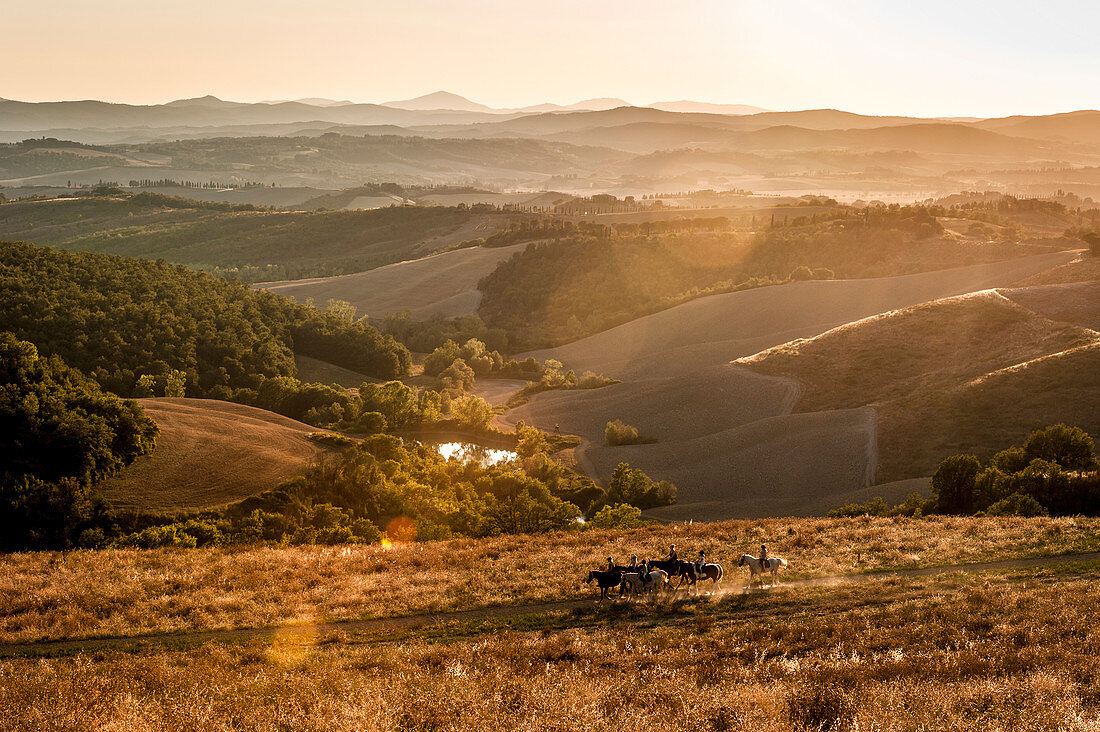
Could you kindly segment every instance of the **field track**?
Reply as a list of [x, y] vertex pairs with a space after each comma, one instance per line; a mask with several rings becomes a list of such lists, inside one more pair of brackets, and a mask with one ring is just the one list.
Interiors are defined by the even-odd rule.
[[[290, 625], [176, 633], [163, 633], [132, 636], [113, 636], [76, 640], [58, 640], [0, 645], [0, 658], [18, 656], [59, 655], [112, 650], [145, 650], [152, 646], [176, 647], [198, 645], [209, 642], [237, 643], [255, 639], [290, 639], [315, 640], [330, 634], [398, 631], [461, 622], [535, 615], [591, 607], [594, 599], [592, 595], [584, 598], [543, 603], [477, 608], [467, 610], [300, 625]], [[1058, 564], [1100, 562], [1100, 552], [957, 564], [909, 569], [899, 569], [781, 582], [778, 589], [825, 586], [897, 577], [922, 577], [958, 572], [973, 572], [1017, 569]], [[745, 573], [733, 566], [730, 571], [739, 573], [727, 579], [726, 594], [731, 586], [738, 587]]]

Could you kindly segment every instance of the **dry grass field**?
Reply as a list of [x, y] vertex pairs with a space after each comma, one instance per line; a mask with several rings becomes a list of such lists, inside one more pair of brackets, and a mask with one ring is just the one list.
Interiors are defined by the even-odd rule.
[[[668, 517], [702, 520], [822, 511], [858, 497], [871, 484], [876, 464], [875, 432], [864, 412], [849, 412], [839, 404], [812, 418], [790, 413], [799, 395], [799, 385], [790, 378], [763, 377], [743, 368], [731, 368], [729, 362], [798, 338], [809, 338], [853, 321], [932, 300], [1008, 284], [1074, 259], [1074, 253], [1057, 253], [929, 273], [877, 279], [802, 282], [701, 298], [558, 348], [532, 354], [539, 358], [557, 358], [576, 370], [589, 369], [623, 381], [597, 390], [541, 393], [503, 418], [505, 424], [522, 419], [541, 428], [580, 435], [585, 441], [578, 453], [579, 465], [603, 481], [622, 459], [654, 476], [671, 480], [679, 487], [679, 503]], [[604, 426], [617, 418], [658, 439], [656, 444], [612, 448], [602, 445]], [[813, 473], [806, 466], [823, 466]]]
[[478, 540], [458, 540], [397, 546], [291, 547], [176, 550], [119, 550], [23, 553], [0, 556], [0, 643], [308, 623], [596, 597], [595, 590], [582, 584], [587, 570], [598, 567], [610, 555], [623, 562], [632, 554], [658, 559], [673, 542], [686, 557], [701, 549], [728, 571], [724, 586], [739, 592], [747, 576], [735, 566], [741, 553], [758, 551], [761, 542], [791, 563], [782, 579], [819, 578], [890, 568], [933, 566], [1097, 550], [1100, 545], [1100, 519], [951, 518], [891, 519], [865, 517], [852, 519], [776, 519], [651, 526], [627, 531], [587, 531]]
[[[502, 248], [465, 248], [386, 266], [364, 272], [334, 277], [266, 283], [257, 286], [303, 301], [310, 297], [321, 307], [330, 299], [345, 300], [358, 307], [358, 314], [381, 318], [387, 314], [408, 311], [413, 319], [426, 319], [438, 314], [447, 317], [475, 315], [482, 294], [476, 289], [478, 281], [493, 270], [501, 262], [527, 245], [520, 244]], [[438, 242], [432, 241], [432, 245], [438, 248]]]
[[503, 625], [491, 622], [380, 637], [283, 634], [245, 644], [127, 653], [109, 651], [58, 658], [14, 658], [0, 661], [0, 728], [47, 730], [562, 730], [765, 730], [1095, 730], [1100, 724], [1100, 666], [1095, 611], [1100, 595], [1094, 563], [1051, 570], [951, 575], [706, 598], [670, 607], [615, 608], [551, 615]]
[[223, 401], [181, 398], [137, 399], [161, 430], [155, 450], [100, 485], [108, 499], [113, 505], [150, 510], [178, 511], [222, 506], [270, 488], [301, 473], [306, 466], [325, 451], [306, 437], [314, 428], [286, 417], [256, 408]]
[[[1100, 427], [1100, 369], [1096, 368], [1100, 345], [1100, 333], [1045, 318], [992, 290], [918, 305], [846, 325], [809, 340], [796, 340], [734, 362], [762, 374], [795, 379], [803, 389], [795, 410], [805, 413], [871, 406], [878, 414], [878, 477], [881, 482], [930, 475], [943, 457], [958, 451], [973, 451], [983, 458], [1021, 438], [1039, 425], [1064, 421], [1094, 432]], [[986, 388], [991, 381], [1016, 396], [1003, 402], [989, 400], [979, 412], [973, 393]], [[1059, 383], [1053, 390], [1037, 388], [1031, 366], [1041, 364], [1041, 370], [1058, 369]]]

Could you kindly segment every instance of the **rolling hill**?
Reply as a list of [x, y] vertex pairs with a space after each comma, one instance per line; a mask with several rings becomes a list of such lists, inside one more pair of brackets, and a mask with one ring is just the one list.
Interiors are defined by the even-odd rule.
[[398, 207], [367, 211], [329, 211], [307, 212], [256, 211], [145, 193], [130, 197], [17, 201], [0, 207], [0, 239], [36, 242], [63, 249], [160, 259], [197, 268], [235, 274], [245, 281], [284, 279], [361, 271], [436, 251], [477, 236], [477, 231], [493, 232], [505, 224], [492, 216], [449, 207], [408, 208]]
[[1100, 333], [1076, 325], [1052, 321], [991, 290], [921, 304], [850, 323], [808, 340], [796, 340], [733, 362], [763, 375], [796, 379], [802, 390], [794, 411], [817, 414], [827, 410], [872, 408], [878, 415], [878, 479], [883, 482], [930, 475], [945, 456], [966, 451], [985, 459], [1045, 424], [1065, 422], [1095, 433], [1100, 425]]
[[220, 507], [271, 488], [301, 473], [324, 453], [324, 449], [305, 436], [316, 430], [310, 426], [265, 410], [217, 400], [177, 398], [138, 399], [148, 416], [156, 422], [161, 431], [155, 450], [99, 485], [108, 501], [114, 506], [151, 511], [184, 511]]
[[[877, 467], [877, 431], [864, 404], [831, 406], [824, 412], [791, 414], [801, 389], [793, 378], [754, 373], [730, 362], [798, 338], [809, 338], [853, 321], [928, 301], [1011, 283], [1074, 258], [1072, 253], [1055, 253], [989, 264], [881, 279], [802, 282], [701, 298], [555, 349], [529, 354], [539, 358], [554, 358], [579, 371], [587, 368], [623, 382], [588, 392], [546, 392], [505, 415], [506, 424], [521, 419], [541, 427], [580, 435], [585, 441], [578, 451], [579, 464], [594, 476], [606, 480], [618, 462], [625, 461], [651, 475], [672, 480], [679, 488], [679, 505], [653, 512], [655, 516], [702, 519], [779, 515], [793, 511], [812, 513], [867, 494]], [[614, 447], [603, 446], [604, 424], [619, 418], [659, 441], [655, 444]], [[823, 465], [821, 471], [807, 471], [806, 465]]]

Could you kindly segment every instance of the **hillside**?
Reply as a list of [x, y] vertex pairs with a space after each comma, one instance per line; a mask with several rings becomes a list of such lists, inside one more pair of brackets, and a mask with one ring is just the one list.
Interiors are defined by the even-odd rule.
[[121, 396], [176, 395], [178, 388], [192, 396], [210, 396], [256, 402], [265, 384], [288, 386], [276, 378], [295, 376], [294, 353], [318, 358], [352, 370], [383, 378], [405, 375], [410, 363], [407, 349], [368, 325], [308, 307], [264, 292], [253, 292], [243, 285], [158, 261], [88, 253], [66, 252], [32, 245], [0, 243], [0, 328], [35, 344], [44, 355], [57, 355]]
[[301, 474], [309, 464], [320, 457], [325, 450], [305, 437], [315, 428], [265, 410], [216, 400], [176, 398], [137, 399], [160, 429], [155, 450], [99, 485], [109, 503], [116, 507], [153, 511], [186, 511], [220, 507], [272, 488], [284, 481]]
[[255, 286], [302, 302], [308, 297], [321, 304], [331, 298], [346, 301], [356, 306], [360, 315], [381, 318], [390, 313], [408, 311], [413, 319], [423, 320], [438, 315], [457, 317], [476, 314], [481, 297], [476, 284], [504, 261], [524, 248], [524, 243], [500, 248], [466, 248], [393, 264], [364, 272], [340, 276], [283, 282], [260, 283]]
[[808, 340], [797, 340], [733, 361], [758, 373], [797, 380], [802, 390], [794, 411], [804, 413], [872, 407], [878, 415], [878, 480], [884, 482], [932, 474], [942, 456], [969, 451], [984, 459], [1027, 435], [1037, 425], [1064, 422], [1096, 432], [1100, 425], [1100, 333], [1048, 319], [1016, 304], [993, 290], [921, 304], [848, 324]]
[[420, 208], [398, 207], [369, 211], [336, 211], [310, 212], [258, 211], [145, 193], [129, 197], [68, 199], [45, 201], [18, 201], [0, 207], [0, 238], [45, 243], [58, 248], [156, 259], [237, 276], [246, 281], [287, 279], [361, 271], [430, 252], [473, 237], [480, 229], [495, 230], [493, 217], [456, 208], [436, 207]]
[[[657, 478], [671, 479], [679, 489], [678, 505], [654, 513], [677, 518], [707, 519], [792, 513], [801, 500], [815, 506], [857, 494], [872, 484], [878, 447], [862, 403], [820, 414], [790, 414], [800, 392], [797, 383], [785, 375], [767, 376], [728, 363], [800, 337], [808, 338], [859, 319], [932, 300], [1009, 283], [1072, 259], [1073, 253], [1056, 253], [995, 263], [898, 277], [859, 280], [798, 282], [700, 298], [554, 349], [528, 354], [540, 359], [555, 358], [578, 371], [588, 369], [623, 381], [591, 392], [546, 392], [503, 417], [509, 424], [521, 419], [546, 429], [581, 435], [585, 442], [577, 451], [581, 467], [604, 481], [623, 459]], [[618, 418], [659, 441], [655, 445], [603, 446], [604, 426]], [[810, 478], [804, 466], [829, 466]]]
[[625, 223], [537, 243], [503, 262], [477, 286], [484, 294], [478, 312], [488, 324], [509, 330], [532, 344], [558, 343], [603, 330], [702, 295], [801, 279], [886, 277], [1042, 253], [1046, 248], [1010, 240], [992, 241], [946, 232], [939, 219], [943, 209], [914, 206], [860, 210], [833, 205], [807, 215], [799, 209], [776, 208], [761, 212], [764, 225], [744, 215], [733, 220], [707, 219], [668, 221], [669, 230], [641, 231]]

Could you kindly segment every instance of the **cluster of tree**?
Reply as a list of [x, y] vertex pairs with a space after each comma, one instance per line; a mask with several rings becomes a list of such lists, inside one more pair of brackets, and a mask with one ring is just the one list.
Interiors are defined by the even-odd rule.
[[166, 517], [144, 516], [112, 542], [115, 546], [147, 547], [270, 543], [311, 544], [372, 543], [385, 537], [392, 541], [416, 541], [581, 529], [582, 505], [595, 526], [630, 526], [638, 524], [640, 510], [673, 503], [676, 488], [667, 482], [655, 482], [623, 463], [616, 469], [606, 492], [547, 457], [547, 436], [520, 424], [516, 462], [491, 466], [445, 460], [429, 447], [405, 443], [393, 436], [375, 435], [344, 451], [336, 461], [312, 467], [304, 476], [221, 511], [200, 514], [172, 521]]
[[461, 345], [449, 339], [429, 354], [424, 363], [424, 374], [439, 377], [443, 388], [455, 391], [470, 390], [476, 378], [483, 377], [541, 379], [549, 368], [556, 368], [560, 375], [561, 363], [555, 362], [557, 367], [542, 364], [530, 357], [522, 361], [511, 359], [506, 360], [499, 351], [489, 349], [485, 343], [475, 338], [470, 338]]
[[[540, 365], [541, 373], [537, 381], [529, 381], [527, 385], [512, 396], [507, 405], [510, 409], [528, 402], [531, 396], [545, 391], [558, 390], [593, 389], [617, 383], [620, 381], [587, 370], [578, 377], [573, 369], [563, 371], [564, 365], [556, 359], [549, 359]], [[525, 366], [536, 361], [529, 357], [518, 365]], [[516, 374], [525, 378], [531, 378], [521, 372]]]
[[850, 504], [831, 512], [829, 516], [950, 514], [963, 515], [1029, 516], [1050, 515], [1100, 515], [1100, 479], [1091, 436], [1079, 428], [1056, 424], [1032, 432], [1022, 445], [1011, 447], [994, 455], [984, 467], [976, 456], [965, 454], [953, 455], [943, 460], [931, 480], [932, 498], [926, 500], [919, 494], [913, 494], [901, 504], [891, 507], [880, 497], [864, 504]]
[[678, 218], [635, 223], [627, 222], [617, 222], [612, 224], [612, 232], [618, 236], [627, 236], [693, 232], [717, 232], [730, 230], [733, 224], [728, 217], [697, 217], [693, 218]]
[[112, 155], [88, 155], [58, 150], [36, 149], [26, 150], [16, 147], [5, 150], [4, 146], [0, 146], [0, 172], [3, 178], [14, 178], [48, 174], [76, 170], [84, 170], [96, 168], [106, 165], [125, 165], [125, 158]]
[[158, 429], [137, 404], [103, 392], [98, 385], [56, 357], [42, 358], [33, 344], [0, 331], [0, 526], [0, 550], [62, 548], [94, 540], [107, 510], [90, 487], [154, 448]]
[[404, 312], [386, 315], [379, 325], [382, 332], [389, 334], [415, 352], [428, 353], [441, 346], [448, 340], [463, 343], [473, 338], [483, 342], [489, 349], [506, 353], [512, 350], [507, 330], [499, 328], [490, 328], [478, 316], [468, 316], [446, 319], [438, 315], [423, 321], [412, 321], [408, 312]]
[[177, 180], [169, 178], [159, 179], [131, 179], [128, 184], [131, 188], [144, 187], [181, 188], [215, 190], [265, 187], [263, 183], [253, 181], [235, 182], [201, 181]]
[[[899, 262], [912, 257], [919, 243], [943, 232], [942, 226], [928, 206], [893, 206], [873, 207], [851, 211], [844, 217], [830, 217], [818, 222], [797, 220], [770, 227], [756, 236], [742, 263], [742, 275], [748, 277], [783, 277], [803, 266], [809, 269], [827, 269], [844, 278], [899, 274]], [[936, 261], [934, 266], [946, 266], [942, 261]]]
[[296, 375], [293, 353], [311, 356], [371, 376], [390, 378], [407, 375], [411, 359], [408, 349], [364, 322], [352, 320], [340, 313], [325, 313], [276, 295], [158, 261], [58, 251], [26, 244], [0, 244], [0, 328], [34, 343], [46, 355], [58, 355], [120, 396], [179, 394], [181, 375], [183, 395], [219, 398], [264, 405], [268, 391], [282, 391], [288, 383], [277, 379]]
[[605, 225], [583, 221], [575, 222], [567, 220], [544, 218], [528, 218], [518, 222], [514, 222], [504, 229], [483, 239], [472, 240], [471, 244], [486, 247], [501, 247], [519, 243], [567, 238], [581, 236], [590, 236], [598, 238], [605, 238], [609, 235], [611, 228]]
[[1068, 515], [1072, 514], [1093, 515], [1100, 513], [1100, 479], [1095, 472], [1097, 465], [1092, 437], [1079, 428], [1058, 424], [1031, 433], [1022, 446], [1014, 446], [994, 455], [985, 467], [974, 455], [954, 455], [943, 461], [931, 479], [936, 512], [954, 514], [969, 514], [980, 512], [996, 515]]

